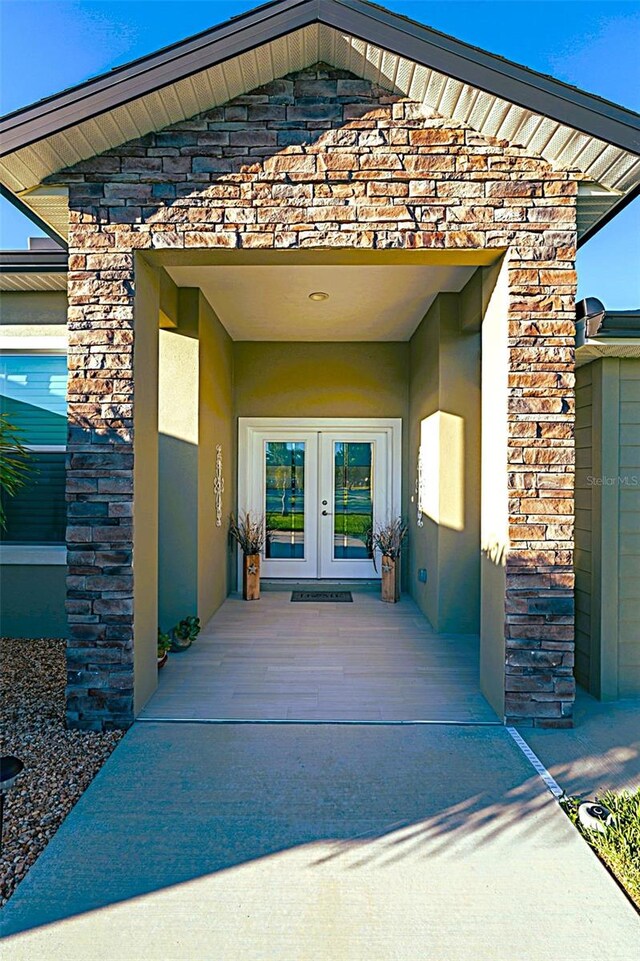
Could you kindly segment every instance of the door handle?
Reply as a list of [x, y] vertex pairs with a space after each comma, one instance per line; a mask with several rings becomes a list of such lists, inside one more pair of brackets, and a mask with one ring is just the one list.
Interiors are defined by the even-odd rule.
[[322, 516], [330, 516], [330, 512], [326, 511], [328, 510], [323, 510], [322, 512]]

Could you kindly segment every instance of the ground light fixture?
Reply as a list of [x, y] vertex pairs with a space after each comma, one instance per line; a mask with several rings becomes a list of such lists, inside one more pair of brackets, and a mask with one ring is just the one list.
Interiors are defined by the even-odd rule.
[[308, 296], [311, 301], [318, 302], [326, 300], [329, 298], [329, 293], [322, 291], [313, 291]]
[[13, 786], [17, 778], [24, 768], [23, 762], [14, 756], [9, 755], [0, 757], [0, 855], [2, 851], [3, 826], [4, 812], [4, 801], [5, 795]]
[[600, 833], [606, 833], [608, 827], [612, 826], [614, 819], [612, 812], [603, 804], [597, 801], [588, 800], [581, 803], [578, 808], [578, 818], [581, 824], [586, 828], [590, 830], [594, 830]]

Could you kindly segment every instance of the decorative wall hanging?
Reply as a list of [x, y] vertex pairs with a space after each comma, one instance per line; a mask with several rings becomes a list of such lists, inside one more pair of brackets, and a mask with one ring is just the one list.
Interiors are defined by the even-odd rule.
[[417, 509], [416, 523], [418, 527], [423, 527], [424, 524], [422, 508], [423, 492], [423, 459], [422, 446], [419, 445], [417, 461], [417, 473], [415, 485], [416, 511]]
[[214, 484], [215, 505], [216, 519], [216, 527], [222, 527], [222, 495], [224, 491], [224, 480], [222, 472], [222, 446], [218, 444], [216, 447], [216, 458]]

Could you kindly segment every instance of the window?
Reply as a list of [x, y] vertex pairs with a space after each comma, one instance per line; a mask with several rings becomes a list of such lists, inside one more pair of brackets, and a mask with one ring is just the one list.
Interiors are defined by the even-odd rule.
[[65, 453], [67, 430], [66, 400], [67, 362], [65, 354], [17, 353], [0, 355], [0, 410], [19, 431], [21, 442], [31, 451], [29, 480], [13, 498], [2, 495], [7, 521], [6, 530], [2, 532], [2, 541], [8, 545], [64, 545], [66, 522], [65, 482]]

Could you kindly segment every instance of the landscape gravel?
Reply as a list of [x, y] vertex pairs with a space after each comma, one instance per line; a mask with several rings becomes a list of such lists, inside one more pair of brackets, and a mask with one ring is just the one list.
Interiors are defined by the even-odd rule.
[[0, 860], [0, 905], [6, 902], [122, 737], [122, 732], [97, 733], [66, 730], [64, 717], [66, 672], [64, 640], [0, 638], [0, 722], [2, 733], [1, 754], [17, 756], [26, 766], [5, 800], [3, 848]]

